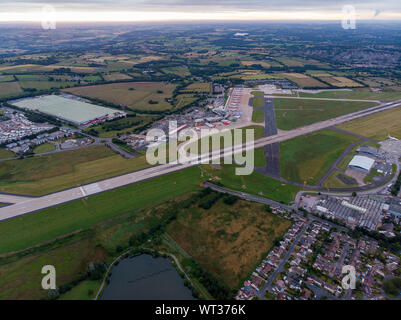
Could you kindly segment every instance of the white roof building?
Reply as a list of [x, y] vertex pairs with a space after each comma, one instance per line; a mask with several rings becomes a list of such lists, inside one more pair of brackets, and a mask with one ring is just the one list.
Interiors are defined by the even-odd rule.
[[350, 168], [360, 170], [365, 172], [369, 172], [372, 168], [375, 162], [374, 160], [370, 158], [365, 156], [362, 156], [356, 155], [349, 164], [349, 166]]

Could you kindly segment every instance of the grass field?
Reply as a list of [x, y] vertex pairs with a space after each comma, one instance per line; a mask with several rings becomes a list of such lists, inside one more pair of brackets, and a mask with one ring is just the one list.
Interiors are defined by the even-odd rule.
[[[229, 147], [235, 144], [233, 130], [226, 130], [214, 135], [208, 136], [201, 139], [197, 140], [199, 142], [193, 142], [188, 144], [184, 149], [194, 154], [198, 153], [199, 155], [201, 152], [203, 143], [206, 147], [208, 142], [209, 147], [206, 151], [213, 151], [219, 149], [223, 147]], [[246, 130], [251, 129], [249, 130], [254, 130], [254, 139], [258, 139], [264, 137], [264, 127], [257, 125], [253, 125], [245, 127], [236, 129], [237, 130], [241, 130], [242, 138], [241, 142], [244, 143], [246, 142]], [[221, 142], [217, 145], [213, 145], [214, 140]], [[197, 150], [193, 149], [197, 143]]]
[[207, 210], [198, 207], [198, 202], [181, 212], [177, 219], [168, 226], [167, 231], [170, 236], [206, 270], [212, 273], [232, 289], [238, 288], [249, 273], [253, 271], [264, 256], [271, 248], [275, 239], [281, 236], [287, 230], [291, 223], [283, 218], [267, 213], [261, 204], [239, 200], [234, 205], [226, 205], [220, 198], [211, 209]]
[[371, 138], [375, 139], [379, 141], [384, 140], [390, 135], [399, 139], [401, 139], [401, 128], [400, 124], [401, 120], [401, 108], [396, 108], [391, 110], [385, 111], [378, 113], [349, 122], [343, 124], [338, 126], [340, 128], [344, 130], [362, 135]]
[[202, 166], [205, 176], [215, 182], [219, 182], [224, 186], [231, 189], [259, 196], [264, 196], [277, 202], [290, 203], [293, 201], [297, 193], [300, 189], [299, 188], [279, 181], [254, 171], [251, 175], [243, 176], [236, 175], [235, 170], [235, 166], [231, 165], [222, 165], [219, 169], [209, 166]]
[[106, 81], [126, 80], [132, 79], [129, 75], [121, 73], [112, 73], [103, 76]]
[[101, 285], [101, 281], [87, 280], [85, 280], [69, 291], [64, 294], [60, 296], [59, 300], [90, 300], [94, 299]]
[[255, 107], [263, 107], [264, 105], [264, 97], [261, 97], [257, 96], [252, 99], [252, 106]]
[[261, 148], [255, 149], [254, 152], [255, 161], [254, 165], [256, 168], [261, 167], [265, 167], [266, 165], [266, 157], [265, 152], [263, 147]]
[[40, 284], [43, 276], [41, 272], [43, 265], [52, 265], [56, 267], [57, 285], [59, 285], [69, 281], [74, 277], [84, 272], [89, 262], [103, 260], [104, 252], [100, 247], [94, 248], [90, 240], [85, 238], [54, 249], [27, 256], [14, 262], [0, 265], [0, 300], [21, 299], [38, 299], [47, 297], [47, 292], [43, 290]]
[[0, 76], [0, 82], [9, 82], [14, 81], [14, 77], [11, 75], [6, 75], [4, 76]]
[[[85, 131], [89, 131], [91, 128], [98, 132], [100, 138], [110, 138], [114, 137], [118, 134], [124, 134], [133, 132], [137, 128], [141, 127], [153, 121], [158, 116], [144, 115], [138, 115], [134, 117], [129, 117], [117, 120], [110, 122], [105, 122], [99, 125], [91, 127]], [[117, 127], [121, 127], [122, 129], [116, 130]]]
[[338, 132], [330, 130], [324, 130], [283, 142], [280, 145], [280, 157], [281, 175], [288, 180], [304, 184], [311, 185], [315, 185], [325, 173], [342, 153], [348, 145], [358, 141], [358, 138]]
[[374, 106], [376, 103], [366, 102], [354, 102], [332, 101], [304, 100], [275, 98], [274, 103], [278, 128], [284, 130], [289, 130], [342, 115], [358, 111]]
[[208, 82], [203, 83], [199, 82], [197, 83], [192, 83], [180, 91], [184, 92], [187, 91], [205, 93], [209, 93], [211, 88], [211, 84]]
[[89, 86], [73, 88], [64, 90], [64, 91], [81, 96], [98, 99], [118, 105], [125, 105], [133, 109], [147, 111], [161, 111], [171, 109], [172, 105], [164, 99], [171, 98], [174, 90], [176, 86], [172, 84], [167, 84], [160, 82], [131, 82], [129, 83], [118, 83], [102, 85]]
[[0, 89], [0, 96], [1, 98], [6, 97], [17, 95], [23, 92], [18, 82], [5, 82], [1, 84]]
[[2, 162], [0, 169], [0, 191], [14, 193], [38, 196], [115, 176], [122, 174], [139, 170], [148, 167], [145, 157], [141, 157], [133, 159], [126, 159], [116, 154], [107, 147], [99, 146], [92, 146], [87, 148], [20, 160], [13, 160]]
[[329, 188], [350, 188], [359, 186], [357, 185], [350, 185], [343, 182], [336, 176], [340, 174], [346, 176], [343, 172], [339, 170], [334, 170], [329, 176], [323, 183], [323, 187]]
[[56, 148], [53, 144], [49, 143], [45, 143], [45, 144], [40, 145], [34, 148], [33, 151], [36, 154], [38, 154], [50, 152], [55, 150]]
[[141, 208], [171, 199], [190, 191], [199, 189], [202, 178], [199, 168], [194, 167], [181, 171], [160, 177], [92, 196], [88, 198], [71, 202], [55, 207], [46, 209], [11, 220], [5, 221], [0, 224], [0, 254], [23, 249], [78, 230], [86, 229], [103, 220], [129, 213], [135, 212]]
[[14, 158], [16, 155], [12, 152], [2, 148], [0, 148], [0, 159], [5, 159]]
[[253, 110], [252, 117], [252, 122], [259, 123], [263, 123], [265, 121], [264, 112], [263, 110]]

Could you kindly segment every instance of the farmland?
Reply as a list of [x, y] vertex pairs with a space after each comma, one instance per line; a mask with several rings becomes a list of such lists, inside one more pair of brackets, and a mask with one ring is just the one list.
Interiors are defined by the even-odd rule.
[[325, 130], [286, 141], [280, 144], [280, 156], [281, 176], [289, 180], [303, 184], [312, 185], [316, 184], [319, 180], [335, 161], [340, 156], [347, 146], [357, 141], [358, 138], [331, 130]]
[[297, 99], [285, 99], [275, 98], [274, 101], [277, 123], [277, 128], [284, 130], [289, 130], [342, 115], [365, 109], [375, 105], [375, 103], [367, 102], [356, 102], [334, 101], [299, 100]]
[[0, 96], [1, 98], [5, 97], [9, 97], [17, 95], [23, 92], [18, 82], [5, 82], [0, 84]]
[[209, 83], [192, 83], [180, 91], [185, 92], [193, 92], [208, 93], [210, 92], [211, 84]]
[[177, 220], [170, 224], [167, 229], [168, 234], [205, 269], [224, 282], [229, 288], [234, 289], [240, 286], [242, 282], [261, 260], [266, 252], [271, 248], [274, 240], [282, 235], [290, 225], [290, 222], [282, 218], [268, 213], [264, 210], [263, 205], [239, 200], [234, 205], [226, 205], [221, 198], [208, 210], [198, 207], [198, 202], [180, 213]]
[[327, 87], [327, 85], [315, 79], [303, 74], [297, 73], [283, 73], [282, 76], [294, 82], [302, 88], [314, 87], [323, 88]]
[[125, 105], [132, 109], [144, 111], [161, 111], [171, 109], [172, 105], [164, 99], [172, 98], [172, 93], [176, 86], [172, 84], [167, 84], [159, 82], [135, 82], [131, 83], [120, 83], [101, 85], [89, 86], [67, 89], [64, 91], [80, 96], [97, 99], [118, 105]]

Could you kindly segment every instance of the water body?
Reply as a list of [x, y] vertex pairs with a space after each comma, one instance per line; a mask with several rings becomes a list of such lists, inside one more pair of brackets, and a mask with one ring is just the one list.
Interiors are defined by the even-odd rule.
[[101, 298], [103, 300], [194, 300], [191, 291], [184, 285], [184, 281], [180, 276], [175, 268], [169, 259], [160, 257], [154, 258], [150, 255], [143, 255], [122, 260], [118, 265], [113, 268], [109, 284], [105, 289]]

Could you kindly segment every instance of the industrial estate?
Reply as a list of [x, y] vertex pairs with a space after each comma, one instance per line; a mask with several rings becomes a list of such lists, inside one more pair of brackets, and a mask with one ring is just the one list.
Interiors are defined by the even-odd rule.
[[[379, 27], [367, 24], [352, 33], [332, 24], [298, 25], [255, 24], [177, 25], [152, 26], [140, 24], [80, 26], [80, 31], [64, 26], [51, 44], [45, 41], [48, 30], [15, 26], [0, 46], [0, 299], [88, 300], [93, 299], [307, 300], [399, 300], [401, 291], [401, 69], [399, 24]], [[198, 159], [220, 160], [227, 155], [220, 147], [191, 153], [193, 133], [203, 129], [218, 129], [217, 140], [224, 141], [233, 130], [254, 129], [254, 171], [249, 175], [236, 175], [242, 164], [211, 161], [179, 163], [170, 158], [166, 164], [149, 164], [146, 152], [153, 147], [169, 147], [178, 140], [178, 153]], [[49, 290], [40, 287], [43, 265], [53, 265], [57, 271], [57, 287]], [[355, 271], [355, 287], [343, 287], [344, 266]], [[227, 157], [249, 150], [246, 145], [232, 143]], [[43, 35], [30, 43], [14, 41], [14, 36], [31, 37], [35, 34]], [[346, 40], [339, 49], [338, 33]], [[147, 138], [154, 131], [166, 133]], [[215, 135], [200, 138], [212, 141]]]

